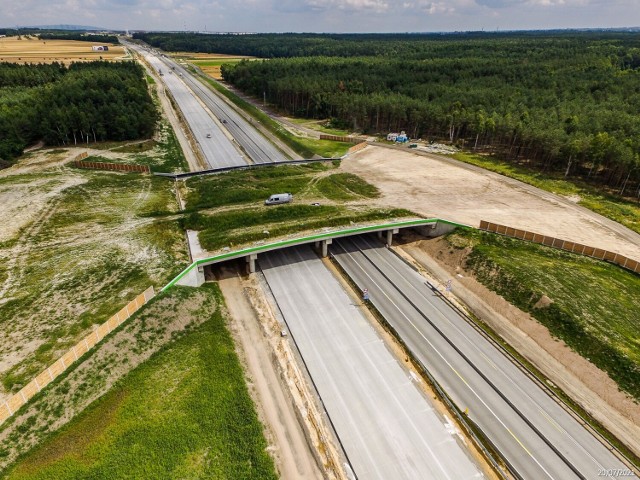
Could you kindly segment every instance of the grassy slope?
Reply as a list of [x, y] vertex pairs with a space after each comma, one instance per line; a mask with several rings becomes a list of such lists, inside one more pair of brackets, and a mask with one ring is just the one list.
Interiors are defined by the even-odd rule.
[[[75, 169], [74, 175], [80, 175], [87, 182], [61, 191], [55, 202], [55, 208], [27, 238], [28, 252], [22, 255], [13, 286], [7, 293], [9, 301], [0, 305], [0, 327], [5, 332], [22, 331], [28, 340], [37, 341], [39, 346], [34, 353], [2, 375], [2, 383], [7, 390], [26, 382], [77, 340], [91, 325], [104, 322], [136, 295], [152, 284], [160, 286], [177, 273], [186, 259], [182, 234], [176, 222], [144, 218], [155, 210], [176, 210], [171, 184], [163, 179], [151, 176], [116, 174]], [[56, 182], [59, 175], [68, 175], [65, 171], [40, 174], [43, 181]], [[5, 186], [28, 180], [18, 176], [4, 179]]]
[[[467, 262], [480, 281], [500, 294], [515, 305], [531, 314], [574, 349], [610, 374], [624, 390], [640, 400], [640, 325], [637, 320], [637, 314], [640, 310], [640, 277], [613, 265], [592, 259], [533, 244], [498, 236], [470, 231], [449, 236], [451, 243], [458, 246], [475, 244]], [[536, 303], [544, 294], [554, 302], [549, 307], [535, 308]]]
[[579, 204], [593, 211], [624, 225], [630, 229], [640, 233], [640, 203], [627, 201], [611, 195], [604, 194], [595, 188], [585, 184], [565, 180], [561, 177], [532, 171], [514, 164], [498, 160], [492, 157], [467, 153], [460, 153], [453, 155], [455, 159], [481, 167], [521, 181], [547, 191], [566, 196], [580, 196]]
[[[20, 460], [6, 477], [10, 479], [141, 478], [276, 479], [274, 466], [266, 451], [266, 442], [244, 380], [244, 375], [220, 309], [216, 308], [206, 322], [188, 332], [133, 371], [62, 430]], [[220, 305], [221, 297], [217, 286], [209, 284], [203, 287]]]
[[[362, 202], [380, 195], [378, 190], [355, 175], [333, 172], [334, 165], [320, 164], [311, 165], [267, 167], [261, 169], [196, 178], [188, 181], [187, 210], [191, 213], [183, 219], [183, 227], [200, 231], [199, 237], [202, 246], [208, 250], [255, 241], [262, 241], [282, 235], [325, 227], [349, 225], [353, 223], [404, 217], [416, 216], [406, 210], [371, 208]], [[289, 192], [294, 195], [294, 204], [266, 207], [263, 202], [270, 194]], [[210, 209], [236, 204], [238, 208], [214, 211]], [[312, 202], [320, 202], [320, 206], [311, 206]]]

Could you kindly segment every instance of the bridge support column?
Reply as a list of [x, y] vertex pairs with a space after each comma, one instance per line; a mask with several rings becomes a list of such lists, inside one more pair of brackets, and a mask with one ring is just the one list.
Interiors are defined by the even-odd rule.
[[382, 233], [384, 232], [380, 231], [377, 231], [376, 234], [377, 234], [377, 238], [381, 240], [382, 240]]
[[178, 285], [194, 287], [199, 287], [205, 283], [204, 266], [197, 266], [192, 269], [177, 282]]
[[249, 256], [245, 257], [246, 259], [247, 265], [247, 269], [248, 273], [255, 273], [255, 263], [257, 259], [257, 254], [250, 254]]
[[328, 253], [328, 245], [332, 244], [332, 239], [328, 239], [326, 240], [322, 240], [321, 243], [321, 256], [323, 257], [327, 257]]
[[393, 234], [398, 234], [399, 230], [400, 229], [391, 229], [386, 231], [386, 243], [388, 246], [392, 246]]

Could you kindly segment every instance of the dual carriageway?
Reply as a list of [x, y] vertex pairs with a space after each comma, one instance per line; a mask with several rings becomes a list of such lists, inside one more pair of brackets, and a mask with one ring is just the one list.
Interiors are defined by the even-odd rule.
[[[309, 374], [345, 454], [346, 470], [352, 478], [367, 479], [457, 479], [482, 477], [481, 471], [452, 420], [436, 411], [419, 386], [420, 379], [411, 377], [398, 361], [326, 264], [307, 245], [268, 252], [260, 257], [259, 266]], [[584, 421], [567, 409], [503, 350], [448, 303], [428, 282], [373, 236], [358, 236], [336, 239], [329, 248], [333, 259], [359, 288], [369, 290], [371, 302], [415, 358], [423, 366], [491, 446], [512, 477], [526, 479], [583, 479], [615, 477], [629, 470], [608, 445], [584, 426]], [[129, 43], [151, 66], [166, 73], [161, 77], [178, 105], [211, 168], [280, 162], [289, 158], [233, 108], [171, 59], [142, 47]]]

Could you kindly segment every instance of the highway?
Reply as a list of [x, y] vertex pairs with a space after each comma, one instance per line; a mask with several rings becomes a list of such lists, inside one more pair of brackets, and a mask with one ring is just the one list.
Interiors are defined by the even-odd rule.
[[162, 57], [162, 61], [170, 68], [174, 67], [176, 73], [182, 73], [182, 78], [189, 87], [210, 110], [214, 114], [251, 159], [255, 163], [267, 163], [284, 161], [290, 159], [248, 121], [214, 92], [199, 81], [188, 71], [168, 57]]
[[197, 142], [210, 168], [216, 168], [243, 165], [247, 164], [240, 151], [220, 122], [215, 119], [209, 114], [195, 94], [191, 91], [177, 74], [170, 74], [169, 69], [161, 58], [134, 44], [126, 43], [127, 47], [132, 48], [142, 55], [153, 69], [164, 72], [161, 77], [177, 103]]
[[[183, 113], [192, 128], [192, 120], [198, 130], [203, 130], [205, 134], [205, 139], [223, 145], [226, 138], [228, 144], [232, 140], [251, 162], [259, 164], [285, 161], [290, 159], [284, 152], [279, 149], [252, 124], [253, 121], [248, 121], [216, 93], [196, 79], [190, 72], [172, 59], [147, 48], [126, 42], [127, 46], [134, 49], [143, 56], [155, 69], [164, 71], [163, 80], [178, 102]], [[197, 98], [201, 103], [198, 113], [194, 112], [195, 106], [189, 101], [189, 97]], [[230, 159], [230, 164], [222, 165], [215, 161], [216, 166], [230, 166], [247, 164], [244, 160], [239, 164], [236, 159]], [[187, 102], [188, 114], [176, 96], [185, 97], [182, 101]], [[207, 122], [202, 115], [202, 111], [206, 112]], [[206, 138], [206, 133], [211, 133], [212, 138]], [[211, 129], [211, 123], [215, 124], [215, 129]], [[206, 105], [206, 110], [201, 106]]]
[[331, 247], [335, 259], [359, 287], [368, 289], [372, 303], [396, 331], [413, 353], [432, 374], [461, 410], [468, 409], [468, 417], [484, 432], [509, 465], [516, 476], [525, 479], [539, 479], [606, 478], [609, 468], [627, 472], [627, 467], [619, 460], [572, 416], [511, 361], [504, 353], [469, 324], [437, 294], [425, 284], [425, 279], [374, 238], [362, 236], [339, 240]]
[[460, 479], [481, 478], [481, 473], [457, 435], [442, 415], [434, 410], [430, 403], [385, 345], [380, 337], [329, 270], [308, 246], [270, 252], [259, 257], [260, 265], [310, 374], [357, 478], [362, 479]]

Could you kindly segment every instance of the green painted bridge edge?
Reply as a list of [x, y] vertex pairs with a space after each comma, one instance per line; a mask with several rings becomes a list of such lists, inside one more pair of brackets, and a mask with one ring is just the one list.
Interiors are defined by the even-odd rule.
[[343, 235], [364, 233], [375, 230], [424, 225], [436, 223], [442, 223], [458, 227], [470, 228], [470, 226], [436, 218], [415, 220], [367, 226], [342, 230], [337, 230], [315, 235], [285, 240], [272, 243], [225, 253], [197, 260], [192, 263], [160, 290], [164, 292], [173, 286], [194, 268], [200, 265], [214, 261], [221, 261], [227, 258], [234, 257], [256, 253], [269, 249], [280, 247], [284, 247], [302, 242], [318, 241], [331, 238], [337, 235]]

